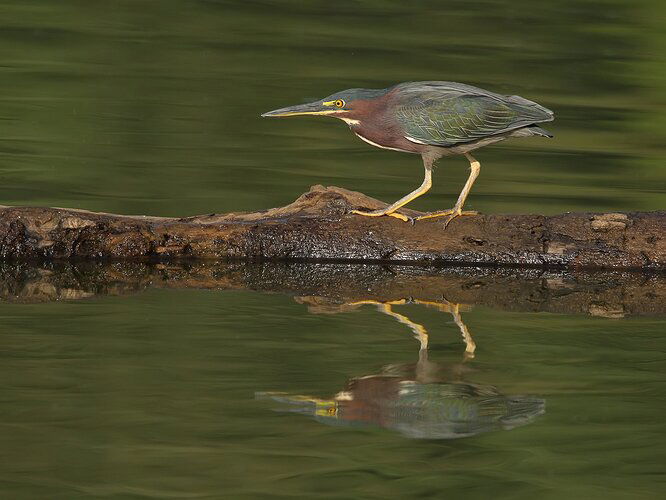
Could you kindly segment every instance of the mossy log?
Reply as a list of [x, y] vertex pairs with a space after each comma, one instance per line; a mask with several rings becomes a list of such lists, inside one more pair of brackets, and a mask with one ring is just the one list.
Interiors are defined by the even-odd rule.
[[[371, 218], [348, 214], [353, 209], [377, 209], [387, 205], [363, 194], [334, 187], [316, 186], [285, 207], [250, 213], [234, 213], [175, 218], [125, 216], [68, 209], [32, 207], [0, 207], [0, 260], [113, 259], [159, 260], [184, 258], [195, 259], [325, 261], [350, 261], [452, 265], [530, 266], [534, 267], [666, 270], [666, 212], [598, 213], [567, 213], [553, 216], [488, 214], [455, 219], [445, 228], [442, 219], [422, 220], [413, 225], [390, 217]], [[416, 216], [419, 212], [404, 210], [407, 215]]]

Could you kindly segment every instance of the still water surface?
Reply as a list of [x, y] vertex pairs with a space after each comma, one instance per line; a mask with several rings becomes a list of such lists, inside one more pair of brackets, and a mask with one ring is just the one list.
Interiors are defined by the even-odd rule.
[[[549, 498], [657, 499], [665, 489], [664, 281], [656, 276], [507, 273], [319, 266], [38, 266], [0, 265], [0, 406], [0, 495], [4, 498]], [[664, 209], [666, 187], [664, 2], [569, 1], [535, 2], [245, 1], [44, 2], [8, 0], [0, 6], [0, 204], [53, 205], [121, 213], [171, 216], [258, 209], [287, 204], [313, 184], [335, 184], [390, 201], [419, 184], [422, 168], [417, 157], [369, 148], [337, 121], [321, 119], [261, 120], [260, 112], [317, 98], [350, 87], [382, 88], [402, 80], [458, 80], [535, 100], [556, 111], [555, 139], [516, 140], [478, 152], [482, 173], [467, 204], [470, 209], [499, 213]], [[440, 162], [433, 190], [413, 207], [433, 211], [452, 205], [466, 177], [466, 161], [454, 158]], [[429, 352], [418, 351], [428, 331]]]
[[[546, 274], [536, 271], [448, 270], [327, 265], [252, 265], [212, 263], [191, 265], [5, 265], [0, 269], [3, 348], [0, 372], [2, 383], [2, 488], [7, 498], [313, 498], [399, 498], [452, 496], [470, 498], [656, 498], [663, 485], [664, 439], [664, 320], [666, 296], [663, 278], [613, 274], [580, 275]], [[418, 350], [427, 340], [429, 352]]]

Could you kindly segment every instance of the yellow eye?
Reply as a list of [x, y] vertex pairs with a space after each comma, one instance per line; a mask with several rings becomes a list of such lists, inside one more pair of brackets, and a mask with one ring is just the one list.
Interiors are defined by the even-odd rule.
[[339, 99], [335, 101], [335, 106], [339, 108], [342, 108], [345, 104], [345, 102], [343, 100]]

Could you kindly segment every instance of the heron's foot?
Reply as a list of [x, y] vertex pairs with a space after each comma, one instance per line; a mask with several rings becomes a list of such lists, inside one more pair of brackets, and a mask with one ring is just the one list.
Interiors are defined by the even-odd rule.
[[404, 215], [397, 212], [392, 212], [388, 213], [385, 209], [380, 209], [382, 210], [378, 210], [367, 212], [356, 210], [352, 210], [351, 213], [364, 216], [373, 217], [388, 216], [396, 218], [406, 222], [410, 221], [410, 218]]
[[424, 215], [417, 217], [416, 220], [420, 220], [439, 217], [446, 217], [444, 224], [445, 229], [452, 220], [458, 217], [463, 216], [472, 216], [479, 215], [479, 212], [475, 211], [463, 211], [461, 207], [455, 207], [448, 210], [428, 213]]

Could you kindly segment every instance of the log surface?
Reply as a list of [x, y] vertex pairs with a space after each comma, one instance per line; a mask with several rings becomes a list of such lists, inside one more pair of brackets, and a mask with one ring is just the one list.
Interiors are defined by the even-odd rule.
[[[362, 194], [335, 187], [316, 186], [287, 206], [254, 213], [235, 213], [176, 218], [125, 216], [68, 209], [32, 207], [0, 207], [0, 260], [131, 259], [156, 260], [180, 258], [209, 259], [355, 261], [451, 265], [478, 265], [621, 269], [666, 270], [666, 212], [598, 213], [569, 213], [551, 216], [535, 215], [484, 215], [457, 218], [446, 229], [441, 219], [422, 220], [413, 225], [390, 217], [371, 218], [348, 214], [353, 209], [378, 209], [387, 204]], [[407, 215], [419, 215], [416, 211], [404, 210]]]

